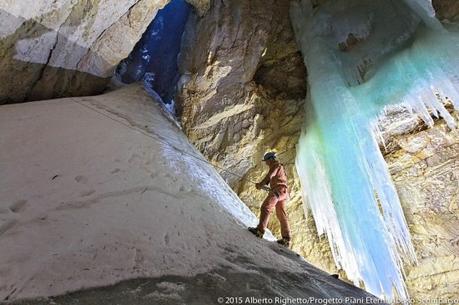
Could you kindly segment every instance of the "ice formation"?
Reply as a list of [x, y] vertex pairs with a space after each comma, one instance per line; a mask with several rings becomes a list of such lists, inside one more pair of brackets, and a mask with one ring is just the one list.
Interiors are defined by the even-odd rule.
[[376, 120], [386, 106], [400, 104], [419, 114], [430, 125], [434, 124], [431, 115], [440, 116], [454, 129], [456, 123], [445, 107], [445, 103], [452, 103], [455, 108], [459, 108], [459, 31], [451, 26], [447, 30], [438, 21], [429, 0], [388, 1], [384, 0], [332, 0], [314, 10], [309, 0], [293, 1], [291, 12], [292, 23], [307, 66], [310, 89], [307, 104], [308, 116], [305, 129], [301, 137], [296, 161], [306, 200], [313, 214], [319, 234], [327, 234], [337, 267], [342, 268], [356, 285], [363, 285], [368, 291], [389, 301], [406, 301], [408, 294], [404, 280], [403, 264], [417, 262], [409, 232], [395, 187], [377, 143]]

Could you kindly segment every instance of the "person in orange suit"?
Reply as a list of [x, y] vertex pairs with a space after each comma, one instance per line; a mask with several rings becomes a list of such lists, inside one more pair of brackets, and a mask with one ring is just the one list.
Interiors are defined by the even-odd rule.
[[287, 247], [291, 247], [291, 237], [287, 214], [286, 211], [286, 205], [288, 197], [288, 193], [287, 178], [284, 167], [281, 163], [277, 161], [277, 157], [275, 152], [269, 152], [264, 155], [263, 161], [269, 166], [269, 171], [262, 181], [256, 184], [256, 188], [269, 190], [268, 195], [261, 206], [259, 223], [257, 227], [250, 227], [249, 231], [258, 237], [262, 239], [267, 226], [271, 212], [276, 208], [276, 214], [281, 226], [281, 232], [282, 238], [277, 241], [280, 244]]

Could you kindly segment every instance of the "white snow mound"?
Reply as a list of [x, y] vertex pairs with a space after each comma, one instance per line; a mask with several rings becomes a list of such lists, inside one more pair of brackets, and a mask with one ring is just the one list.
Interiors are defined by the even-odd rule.
[[[316, 270], [300, 259], [294, 259], [276, 250], [269, 242], [256, 239], [246, 230], [247, 226], [256, 224], [257, 219], [239, 199], [210, 165], [199, 160], [203, 158], [174, 124], [166, 119], [161, 110], [139, 86], [131, 86], [108, 94], [94, 97], [73, 98], [0, 106], [0, 300], [53, 296], [87, 288], [111, 285], [124, 280], [143, 277], [156, 278], [167, 275], [190, 277], [220, 268], [256, 273], [258, 269], [275, 268], [276, 272], [297, 273], [318, 277], [336, 287], [316, 293], [324, 295], [336, 295], [337, 290], [352, 291], [324, 273]], [[236, 259], [243, 256], [248, 260]]]

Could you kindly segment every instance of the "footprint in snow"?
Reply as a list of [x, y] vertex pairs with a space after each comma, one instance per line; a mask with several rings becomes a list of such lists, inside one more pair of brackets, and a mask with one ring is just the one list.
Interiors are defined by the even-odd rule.
[[10, 211], [14, 213], [18, 213], [22, 211], [25, 207], [27, 203], [27, 200], [20, 200], [16, 201], [9, 207]]
[[76, 182], [81, 183], [86, 183], [88, 180], [89, 179], [84, 176], [78, 175], [80, 176], [77, 176], [74, 178]]

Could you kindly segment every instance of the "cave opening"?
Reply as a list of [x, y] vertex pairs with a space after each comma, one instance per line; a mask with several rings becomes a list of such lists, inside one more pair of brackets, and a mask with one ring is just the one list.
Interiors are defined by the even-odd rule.
[[179, 78], [179, 72], [177, 58], [179, 54], [181, 46], [181, 39], [184, 32], [186, 23], [192, 7], [189, 3], [184, 0], [172, 0], [162, 9], [157, 14], [145, 32], [128, 57], [122, 61], [118, 66], [115, 74], [116, 80], [124, 84], [129, 84], [137, 82], [143, 82], [145, 88], [148, 93], [158, 99], [158, 96], [169, 112], [175, 113], [175, 103], [176, 85]]

